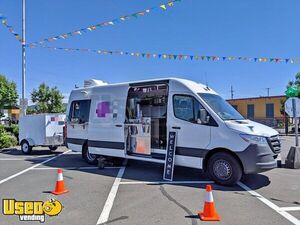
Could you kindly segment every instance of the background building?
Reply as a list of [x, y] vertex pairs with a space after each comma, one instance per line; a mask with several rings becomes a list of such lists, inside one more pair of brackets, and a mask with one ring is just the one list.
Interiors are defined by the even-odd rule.
[[280, 125], [284, 122], [283, 107], [284, 103], [286, 99], [286, 96], [270, 96], [266, 97], [260, 97], [246, 98], [234, 99], [226, 100], [246, 118], [274, 127]]

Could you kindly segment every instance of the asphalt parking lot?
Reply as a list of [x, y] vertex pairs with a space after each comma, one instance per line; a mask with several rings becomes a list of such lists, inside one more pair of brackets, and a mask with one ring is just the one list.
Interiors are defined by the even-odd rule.
[[[59, 200], [63, 206], [62, 212], [57, 216], [46, 216], [45, 224], [83, 224], [87, 225], [104, 224], [161, 224], [165, 225], [200, 224], [228, 224], [232, 225], [255, 224], [273, 225], [280, 224], [300, 224], [300, 170], [295, 170], [284, 168], [278, 168], [261, 174], [245, 176], [239, 184], [233, 187], [224, 187], [215, 184], [198, 170], [176, 167], [173, 182], [162, 182], [163, 165], [149, 163], [138, 161], [128, 161], [126, 165], [121, 165], [100, 170], [96, 167], [86, 164], [81, 158], [80, 154], [74, 153], [61, 146], [55, 153], [43, 148], [35, 148], [31, 155], [23, 155], [19, 149], [13, 149], [0, 151], [0, 197], [7, 199], [11, 198], [21, 201], [45, 201], [51, 198]], [[197, 213], [203, 209], [205, 189], [206, 184], [212, 184], [215, 203], [217, 210], [221, 217], [221, 222], [203, 222], [198, 219]], [[65, 186], [69, 189], [69, 193], [55, 196], [48, 192], [53, 190], [57, 176], [55, 168], [63, 168]], [[0, 224], [40, 224], [40, 222], [20, 222], [17, 215], [4, 216], [1, 212]], [[293, 143], [293, 137], [282, 137], [283, 152], [282, 158], [286, 157], [289, 146]]]

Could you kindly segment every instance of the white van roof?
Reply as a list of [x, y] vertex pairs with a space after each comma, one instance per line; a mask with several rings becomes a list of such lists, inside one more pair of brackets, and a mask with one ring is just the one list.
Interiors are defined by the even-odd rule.
[[207, 86], [203, 84], [193, 81], [185, 79], [170, 77], [168, 78], [160, 78], [144, 80], [132, 81], [117, 83], [109, 84], [105, 82], [100, 81], [93, 79], [92, 79], [88, 81], [93, 81], [91, 86], [87, 85], [84, 86], [86, 87], [81, 87], [73, 90], [81, 91], [86, 90], [92, 88], [103, 86], [120, 86], [127, 85], [132, 86], [141, 85], [150, 85], [154, 83], [171, 83], [171, 82], [175, 85], [176, 83], [187, 88], [196, 93], [206, 93], [217, 94], [217, 93]]

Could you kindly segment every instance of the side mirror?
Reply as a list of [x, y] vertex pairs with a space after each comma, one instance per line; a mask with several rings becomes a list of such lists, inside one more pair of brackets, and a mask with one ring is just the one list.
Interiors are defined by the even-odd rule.
[[205, 109], [200, 109], [199, 111], [200, 117], [197, 122], [201, 124], [206, 124], [208, 123], [210, 118]]

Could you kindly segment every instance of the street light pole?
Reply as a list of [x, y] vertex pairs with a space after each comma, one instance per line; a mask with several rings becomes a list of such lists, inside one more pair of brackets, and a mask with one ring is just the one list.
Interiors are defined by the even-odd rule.
[[25, 80], [26, 76], [26, 39], [26, 0], [22, 0], [22, 101], [20, 105], [21, 105], [22, 113], [23, 116], [26, 115], [26, 106], [25, 102], [26, 94], [25, 90], [26, 88], [25, 84], [26, 84]]

